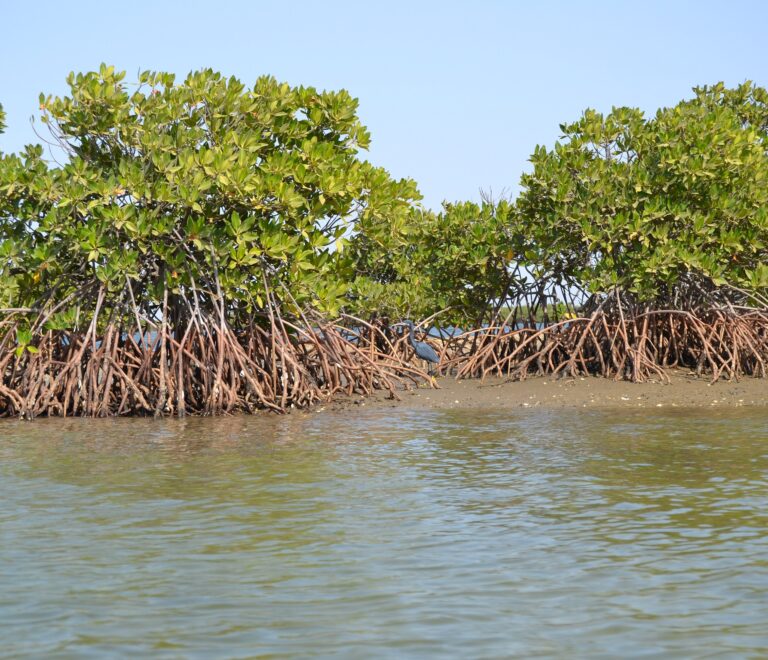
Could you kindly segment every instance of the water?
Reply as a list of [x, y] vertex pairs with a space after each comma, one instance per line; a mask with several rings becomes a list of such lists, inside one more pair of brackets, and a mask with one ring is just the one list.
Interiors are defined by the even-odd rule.
[[591, 412], [409, 411], [404, 409], [231, 419], [2, 422], [0, 433], [0, 653], [5, 657], [429, 657], [766, 657], [768, 649], [768, 413], [744, 408], [730, 412]]

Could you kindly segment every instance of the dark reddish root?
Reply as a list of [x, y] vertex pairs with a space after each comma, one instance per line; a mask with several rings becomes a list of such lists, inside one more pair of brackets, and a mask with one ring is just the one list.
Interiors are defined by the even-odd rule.
[[[396, 399], [398, 391], [423, 381], [434, 384], [414, 358], [406, 333], [348, 316], [335, 323], [304, 315], [288, 320], [273, 310], [254, 317], [234, 330], [226, 321], [223, 309], [205, 315], [191, 304], [184, 331], [172, 331], [170, 321], [153, 322], [131, 302], [135, 325], [114, 323], [115, 312], [99, 323], [104, 297], [100, 291], [87, 332], [40, 331], [49, 315], [42, 314], [34, 323], [33, 350], [17, 344], [17, 329], [25, 326], [14, 311], [0, 323], [0, 416], [35, 416], [208, 415], [302, 408], [343, 395], [367, 395], [384, 390]], [[430, 340], [440, 357], [437, 373], [455, 373], [458, 378], [482, 378], [493, 375], [522, 380], [531, 375], [577, 376], [592, 375], [635, 381], [667, 380], [666, 369], [681, 366], [716, 380], [750, 376], [765, 377], [768, 360], [768, 310], [732, 306], [690, 311], [641, 308], [631, 311], [615, 296], [604, 299], [587, 317], [553, 319], [543, 325], [511, 314], [504, 322], [447, 340]], [[165, 298], [160, 319], [173, 318]]]
[[380, 327], [350, 318], [354, 330], [319, 320], [288, 321], [274, 314], [270, 322], [253, 323], [245, 330], [234, 330], [221, 318], [196, 318], [183, 333], [173, 333], [165, 322], [149, 327], [122, 327], [109, 322], [97, 333], [95, 320], [84, 334], [48, 330], [34, 337], [33, 351], [18, 348], [15, 341], [17, 322], [11, 318], [2, 323], [0, 343], [0, 416], [91, 416], [152, 415], [157, 416], [212, 415], [265, 410], [283, 412], [291, 408], [303, 408], [339, 395], [369, 395], [383, 389], [396, 399], [398, 391], [423, 381], [431, 382], [422, 370], [409, 364]]
[[442, 372], [455, 371], [458, 378], [483, 378], [492, 375], [522, 380], [529, 376], [550, 375], [567, 377], [593, 375], [636, 382], [655, 380], [667, 381], [666, 369], [678, 367], [691, 369], [699, 376], [706, 374], [714, 381], [748, 376], [765, 377], [768, 360], [768, 310], [727, 308], [704, 311], [643, 310], [629, 316], [620, 308], [608, 311], [600, 308], [589, 316], [558, 321], [543, 327], [501, 325], [466, 334], [450, 342], [444, 350], [448, 357], [441, 365]]

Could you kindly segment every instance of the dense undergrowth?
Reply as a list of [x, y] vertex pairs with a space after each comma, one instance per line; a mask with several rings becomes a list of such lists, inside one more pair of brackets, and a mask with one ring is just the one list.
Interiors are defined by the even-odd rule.
[[438, 213], [421, 207], [415, 182], [396, 179], [360, 157], [370, 138], [357, 116], [357, 102], [345, 92], [323, 92], [261, 78], [251, 88], [206, 69], [177, 82], [171, 74], [146, 72], [132, 85], [110, 66], [69, 77], [69, 96], [39, 98], [45, 143], [0, 158], [0, 414], [8, 416], [213, 414], [304, 407], [342, 393], [392, 392], [428, 379], [396, 321], [421, 318], [423, 327], [460, 327], [466, 331], [434, 342], [441, 356], [440, 371], [464, 377], [592, 374], [633, 380], [664, 379], [668, 366], [685, 366], [711, 378], [764, 377], [768, 355], [768, 94], [752, 84], [696, 88], [693, 98], [648, 117], [636, 109], [614, 108], [607, 116], [588, 110], [577, 122], [561, 125], [563, 137], [552, 149], [537, 146], [517, 198], [445, 204]]

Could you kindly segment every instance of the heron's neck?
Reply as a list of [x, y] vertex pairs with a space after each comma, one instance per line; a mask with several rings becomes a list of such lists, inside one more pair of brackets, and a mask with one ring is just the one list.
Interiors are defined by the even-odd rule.
[[414, 326], [412, 322], [409, 326], [410, 340], [412, 344], [415, 343], [415, 337]]

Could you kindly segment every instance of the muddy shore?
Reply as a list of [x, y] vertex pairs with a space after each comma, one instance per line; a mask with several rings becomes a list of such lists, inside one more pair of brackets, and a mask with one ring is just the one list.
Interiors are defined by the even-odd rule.
[[423, 386], [411, 391], [399, 392], [400, 401], [392, 400], [383, 394], [367, 398], [354, 398], [342, 400], [327, 406], [319, 406], [316, 410], [356, 407], [400, 407], [430, 409], [461, 408], [611, 408], [712, 407], [768, 406], [768, 379], [744, 378], [738, 381], [712, 383], [706, 378], [699, 378], [686, 370], [669, 371], [670, 383], [655, 382], [633, 383], [595, 377], [582, 377], [563, 379], [537, 377], [518, 382], [497, 378], [459, 381], [446, 377], [436, 379], [439, 389]]

